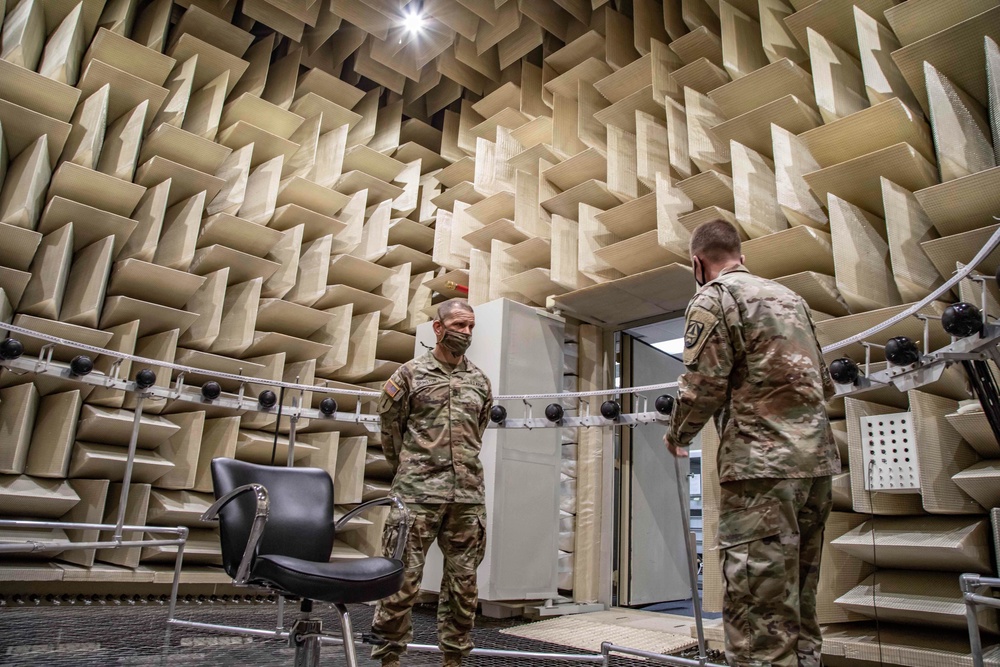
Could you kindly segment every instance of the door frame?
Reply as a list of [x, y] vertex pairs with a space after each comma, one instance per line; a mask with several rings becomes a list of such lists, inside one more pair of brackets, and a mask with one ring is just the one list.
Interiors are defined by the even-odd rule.
[[[633, 428], [617, 426], [615, 430], [616, 451], [614, 471], [615, 475], [614, 516], [615, 563], [613, 575], [616, 606], [639, 606], [656, 603], [646, 601], [634, 602], [633, 551], [635, 547], [632, 532], [635, 508], [633, 494], [638, 491], [635, 486], [636, 445]], [[624, 388], [635, 386], [634, 373], [634, 351], [637, 343], [654, 349], [664, 355], [679, 362], [679, 358], [655, 347], [644, 341], [625, 332], [619, 332], [618, 348], [619, 387]], [[622, 412], [633, 412], [641, 406], [632, 393], [623, 393], [621, 397]], [[686, 484], [687, 480], [677, 480], [677, 483]], [[686, 510], [690, 514], [690, 498]], [[675, 378], [665, 378], [664, 381], [671, 381]]]

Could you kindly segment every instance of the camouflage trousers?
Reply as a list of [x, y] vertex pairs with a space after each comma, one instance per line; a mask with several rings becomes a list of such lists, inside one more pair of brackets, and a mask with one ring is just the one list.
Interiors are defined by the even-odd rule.
[[[445, 503], [441, 504], [407, 504], [412, 516], [404, 557], [406, 568], [403, 586], [399, 592], [378, 602], [373, 620], [372, 633], [385, 642], [373, 650], [372, 658], [402, 654], [413, 639], [411, 609], [419, 592], [427, 551], [436, 538], [444, 557], [443, 573], [437, 611], [438, 645], [444, 653], [467, 655], [474, 648], [471, 637], [478, 600], [476, 571], [484, 556], [486, 543], [486, 514], [484, 504]], [[391, 512], [383, 537], [383, 552], [389, 553], [395, 542], [395, 517]]]
[[754, 666], [819, 667], [822, 641], [816, 610], [816, 598], [825, 524], [832, 507], [831, 477], [799, 479], [755, 479], [723, 483], [721, 487], [719, 537], [724, 584], [723, 615], [727, 661], [734, 667]]

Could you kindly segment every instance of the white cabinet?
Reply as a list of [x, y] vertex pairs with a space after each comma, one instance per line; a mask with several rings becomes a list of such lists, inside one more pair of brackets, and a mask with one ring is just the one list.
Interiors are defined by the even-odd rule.
[[[490, 427], [484, 436], [481, 457], [484, 467], [488, 521], [487, 552], [478, 572], [480, 600], [515, 600], [544, 598], [556, 596], [560, 473], [560, 449], [559, 428], [501, 430]], [[501, 299], [477, 307], [473, 341], [467, 355], [491, 379], [494, 395], [560, 392], [562, 381], [564, 324], [561, 319], [509, 300]], [[435, 544], [428, 555], [421, 589], [439, 592], [443, 557]], [[418, 326], [416, 350], [418, 356], [427, 351], [421, 343], [434, 346], [434, 337], [431, 322]], [[520, 400], [502, 402], [511, 418], [524, 417], [525, 405]], [[550, 400], [532, 401], [532, 416], [541, 416]]]

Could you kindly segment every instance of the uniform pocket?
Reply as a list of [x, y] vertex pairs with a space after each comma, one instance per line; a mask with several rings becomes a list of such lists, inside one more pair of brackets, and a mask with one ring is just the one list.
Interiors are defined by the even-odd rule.
[[438, 537], [438, 542], [446, 561], [450, 562], [454, 572], [465, 573], [473, 573], [482, 561], [485, 553], [485, 509], [483, 505], [463, 504], [453, 504], [448, 507], [446, 517]]
[[780, 502], [769, 502], [729, 512], [721, 516], [718, 535], [719, 547], [723, 557], [722, 569], [726, 585], [726, 597], [734, 601], [752, 599], [762, 600], [783, 598], [786, 584], [785, 556], [780, 537], [782, 519]]
[[719, 548], [724, 549], [773, 536], [780, 534], [781, 524], [781, 506], [779, 502], [774, 501], [748, 507], [724, 513], [720, 516], [718, 534]]

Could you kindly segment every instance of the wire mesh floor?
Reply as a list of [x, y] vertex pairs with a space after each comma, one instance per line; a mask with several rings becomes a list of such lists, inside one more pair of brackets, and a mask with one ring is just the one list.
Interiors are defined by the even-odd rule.
[[[167, 632], [167, 607], [158, 605], [44, 606], [0, 607], [0, 665], [65, 667], [123, 665], [183, 665], [187, 667], [231, 665], [293, 665], [293, 650], [283, 641], [210, 633], [175, 627]], [[276, 618], [275, 604], [209, 605], [183, 604], [178, 607], [177, 618], [202, 622], [268, 629], [274, 626]], [[578, 649], [524, 639], [504, 634], [499, 630], [528, 622], [520, 618], [500, 620], [477, 616], [473, 639], [478, 647], [513, 650], [568, 653], [581, 653]], [[419, 604], [414, 610], [414, 643], [436, 645], [436, 622], [435, 607]], [[517, 665], [552, 667], [570, 665], [574, 663], [486, 657], [470, 657], [463, 663], [475, 667], [507, 667]], [[369, 632], [373, 608], [363, 605], [350, 605], [356, 636]], [[402, 658], [402, 665], [416, 667], [440, 666], [442, 658], [438, 653], [412, 653]], [[325, 605], [317, 605], [315, 615], [323, 619], [324, 631], [340, 633], [334, 610]], [[321, 661], [327, 667], [346, 665], [340, 646], [323, 647]], [[369, 657], [371, 647], [359, 643], [359, 664], [364, 667], [381, 665]], [[611, 664], [617, 666], [644, 664], [622, 656], [612, 656]], [[285, 608], [286, 622], [297, 614], [297, 606], [289, 602]]]

